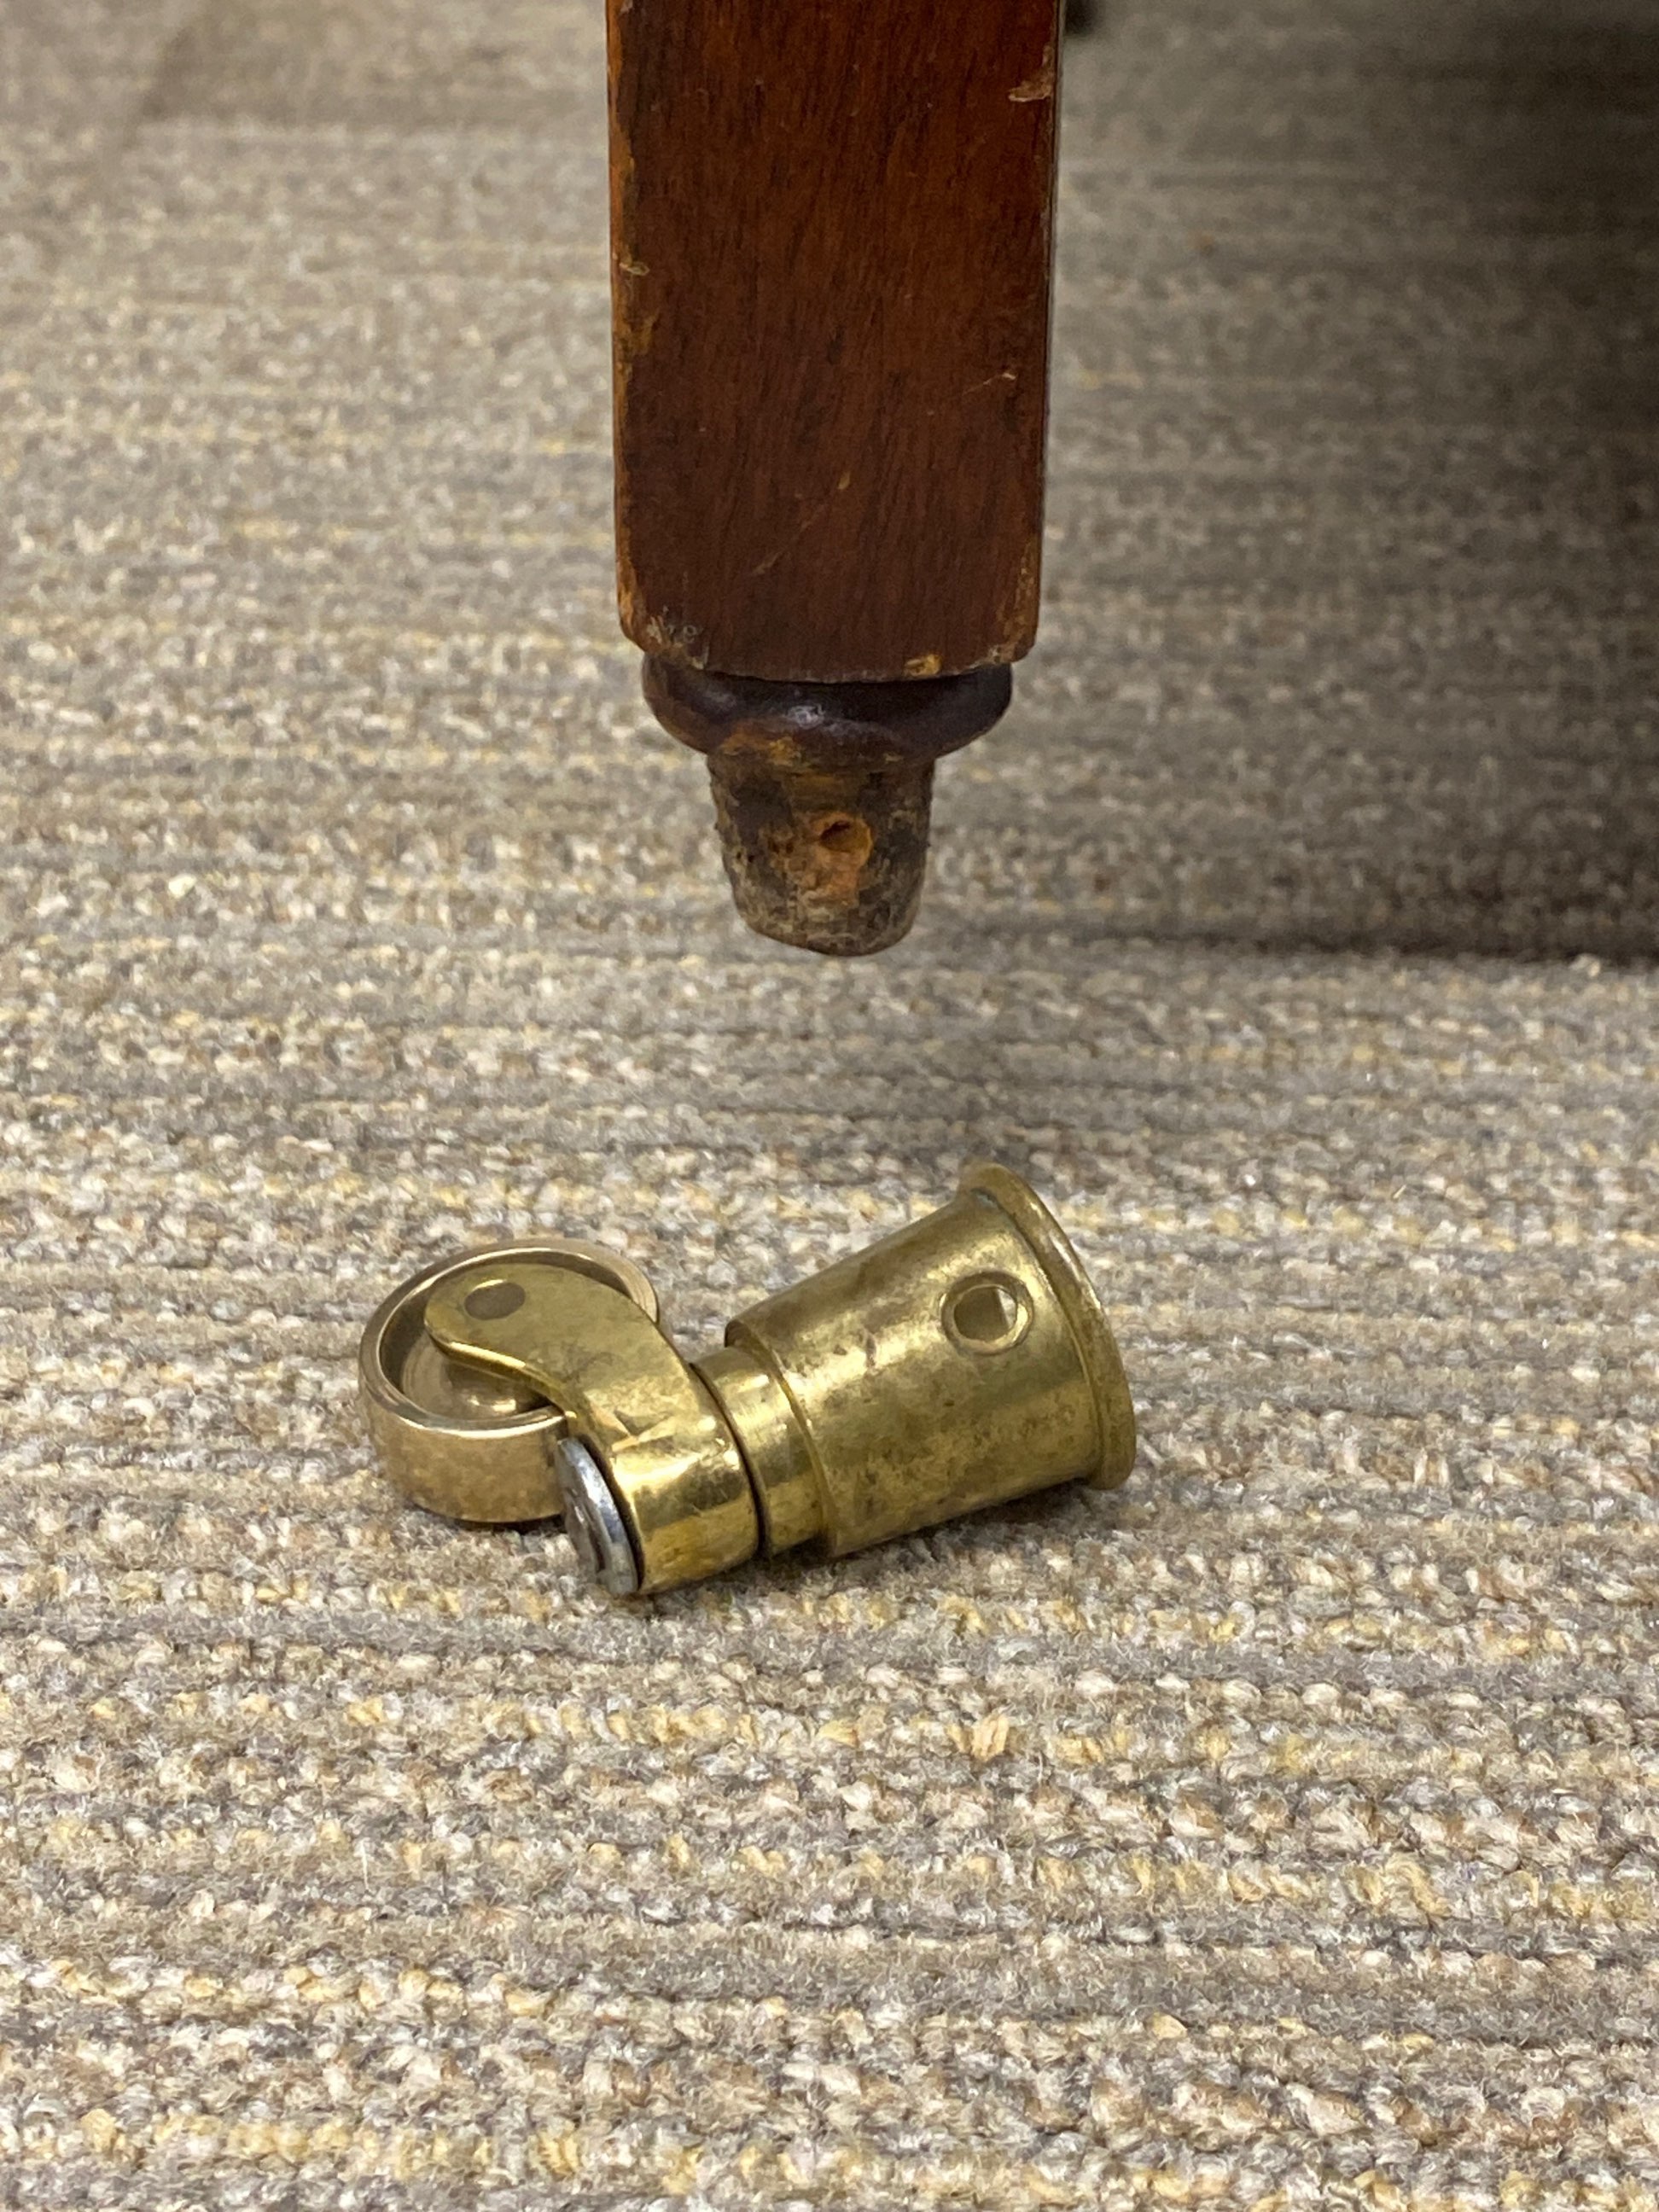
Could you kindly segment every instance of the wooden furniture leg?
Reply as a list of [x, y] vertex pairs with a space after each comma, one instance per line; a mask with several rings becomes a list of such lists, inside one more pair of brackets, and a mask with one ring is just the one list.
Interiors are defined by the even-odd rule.
[[1039, 595], [1059, 0], [610, 0], [612, 216], [619, 595], [623, 629], [645, 651], [647, 696], [665, 728], [708, 757], [725, 858], [740, 912], [762, 933], [829, 953], [874, 952], [905, 933], [921, 895], [933, 761], [990, 727], [1008, 704], [1012, 664], [1032, 644]]

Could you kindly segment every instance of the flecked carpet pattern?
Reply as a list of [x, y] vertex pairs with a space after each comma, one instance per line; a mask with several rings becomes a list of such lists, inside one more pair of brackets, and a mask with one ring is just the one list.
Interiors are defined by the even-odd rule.
[[[1642, 2209], [1659, 2205], [1659, 796], [1654, 592], [1659, 532], [1659, 12], [1630, 0], [1116, 0], [1068, 56], [1046, 630], [1004, 729], [942, 770], [933, 881], [915, 937], [878, 961], [836, 967], [745, 937], [729, 913], [700, 764], [652, 729], [611, 605], [601, 11], [589, 0], [0, 0], [0, 897], [4, 898], [0, 1308], [0, 2203], [47, 2208], [1162, 2207]], [[478, 1234], [545, 1227], [614, 1242], [653, 1270], [683, 1335], [946, 1195], [964, 1158], [990, 1153], [1030, 1174], [1072, 1227], [1115, 1316], [1146, 1438], [1123, 1492], [1053, 1497], [832, 1567], [796, 1558], [631, 1611], [583, 1588], [556, 1531], [477, 1533], [404, 1510], [368, 1462], [352, 1403], [356, 1331], [402, 1273]]]

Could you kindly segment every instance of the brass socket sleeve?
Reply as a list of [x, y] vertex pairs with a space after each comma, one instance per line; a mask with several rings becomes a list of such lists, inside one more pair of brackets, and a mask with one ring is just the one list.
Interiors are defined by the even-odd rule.
[[940, 1210], [740, 1314], [728, 1327], [726, 1349], [700, 1364], [743, 1453], [759, 1503], [769, 1549], [819, 1536], [835, 1557], [1072, 1479], [1112, 1487], [1127, 1478], [1135, 1454], [1134, 1417], [1121, 1359], [1093, 1288], [1054, 1219], [1021, 1178], [998, 1165], [977, 1164], [965, 1171], [957, 1196]]

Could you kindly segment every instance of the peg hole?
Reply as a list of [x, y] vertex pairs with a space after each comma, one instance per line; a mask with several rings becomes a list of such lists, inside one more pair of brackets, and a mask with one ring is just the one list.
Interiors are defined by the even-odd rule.
[[955, 1285], [945, 1298], [943, 1317], [946, 1332], [960, 1348], [978, 1356], [1009, 1351], [1023, 1339], [1030, 1323], [1031, 1308], [1021, 1287], [1009, 1278], [987, 1274], [969, 1279]]
[[817, 823], [814, 835], [819, 854], [830, 860], [860, 867], [867, 860], [873, 846], [873, 836], [866, 823], [850, 815], [838, 814], [824, 817]]

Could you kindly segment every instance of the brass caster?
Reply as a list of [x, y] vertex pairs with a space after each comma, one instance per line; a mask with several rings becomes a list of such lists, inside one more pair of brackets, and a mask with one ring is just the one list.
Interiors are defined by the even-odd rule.
[[369, 1430], [390, 1474], [416, 1503], [465, 1521], [517, 1521], [561, 1514], [586, 1571], [617, 1595], [647, 1595], [713, 1576], [751, 1557], [813, 1542], [834, 1557], [1071, 1480], [1114, 1487], [1128, 1474], [1136, 1450], [1133, 1408], [1117, 1349], [1095, 1292], [1056, 1222], [1027, 1185], [1009, 1170], [982, 1164], [966, 1170], [956, 1198], [937, 1212], [735, 1317], [721, 1346], [688, 1361], [659, 1326], [655, 1298], [640, 1271], [592, 1246], [550, 1240], [465, 1255], [426, 1270], [388, 1299], [368, 1325], [359, 1358]]

